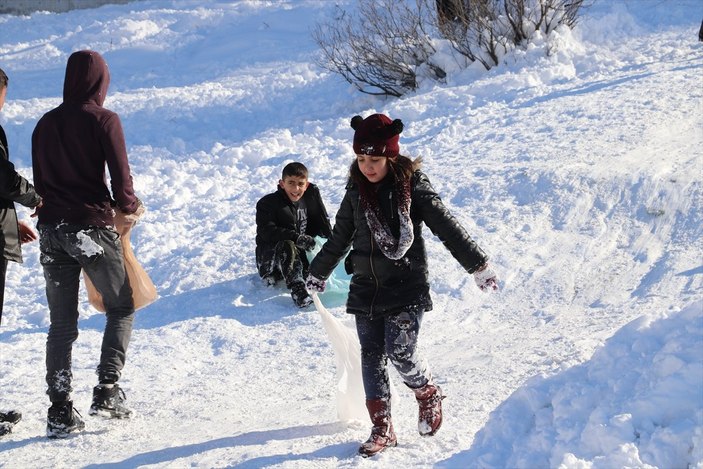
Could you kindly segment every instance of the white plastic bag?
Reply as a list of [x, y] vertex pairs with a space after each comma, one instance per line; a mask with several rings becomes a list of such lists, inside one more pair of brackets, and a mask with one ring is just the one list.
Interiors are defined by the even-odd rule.
[[[365, 403], [365, 395], [361, 370], [360, 347], [358, 337], [355, 331], [345, 326], [330, 313], [321, 302], [316, 292], [311, 295], [316, 308], [321, 317], [323, 325], [327, 333], [334, 351], [336, 364], [337, 390], [336, 395], [338, 416], [341, 421], [346, 422], [357, 420], [364, 421], [369, 418]], [[397, 402], [397, 394], [392, 382], [389, 377], [389, 386], [391, 397], [391, 407], [395, 406]]]
[[368, 419], [368, 414], [365, 404], [365, 398], [361, 370], [360, 347], [356, 333], [351, 329], [345, 326], [330, 313], [321, 302], [317, 294], [313, 292], [312, 297], [316, 308], [321, 317], [323, 325], [329, 338], [334, 351], [336, 366], [337, 386], [336, 395], [338, 416], [341, 421], [362, 420]]

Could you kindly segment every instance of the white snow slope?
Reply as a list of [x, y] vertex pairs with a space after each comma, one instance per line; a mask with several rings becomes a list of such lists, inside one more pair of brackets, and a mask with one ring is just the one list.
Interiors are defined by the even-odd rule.
[[[340, 78], [319, 68], [309, 31], [315, 23], [334, 14], [338, 3], [354, 8], [355, 2], [315, 0], [226, 1], [152, 0], [59, 14], [37, 13], [25, 17], [0, 16], [0, 66], [11, 76], [7, 103], [0, 115], [17, 169], [31, 179], [30, 135], [38, 118], [60, 102], [66, 60], [72, 51], [88, 47], [103, 53], [111, 68], [112, 84], [105, 106], [121, 114], [136, 186], [149, 211], [133, 232], [133, 248], [158, 287], [161, 299], [138, 313], [122, 384], [137, 416], [123, 422], [87, 417], [105, 318], [81, 296], [80, 336], [74, 347], [74, 402], [87, 420], [86, 430], [59, 442], [45, 438], [44, 348], [49, 322], [37, 243], [24, 247], [25, 263], [10, 265], [0, 339], [0, 407], [21, 409], [25, 419], [0, 441], [0, 466], [10, 468], [80, 467], [327, 468], [703, 468], [703, 43], [697, 40], [703, 8], [699, 0], [600, 0], [587, 10], [574, 31], [562, 30], [504, 58], [504, 64], [490, 71], [452, 66], [450, 50], [438, 43], [449, 74], [445, 84], [427, 82], [405, 98], [385, 100], [357, 93]], [[348, 168], [352, 160], [350, 117], [382, 111], [407, 123], [400, 143], [405, 154], [424, 157], [424, 169], [447, 205], [490, 256], [502, 282], [499, 294], [485, 295], [426, 229], [434, 310], [427, 313], [419, 343], [446, 395], [444, 427], [433, 439], [417, 435], [415, 399], [392, 371], [398, 402], [393, 411], [399, 446], [367, 461], [355, 453], [371, 428], [366, 420], [340, 423], [337, 413], [334, 351], [316, 310], [297, 311], [285, 289], [263, 287], [254, 267], [255, 202], [275, 188], [285, 162], [304, 161], [334, 217], [342, 197]], [[334, 289], [321, 298], [332, 314], [350, 328], [353, 323], [344, 308], [345, 292]], [[29, 219], [29, 210], [17, 208], [21, 218]]]

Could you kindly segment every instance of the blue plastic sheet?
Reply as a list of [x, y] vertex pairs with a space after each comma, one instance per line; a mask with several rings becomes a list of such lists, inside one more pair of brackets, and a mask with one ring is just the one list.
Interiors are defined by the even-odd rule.
[[[319, 295], [321, 300], [330, 307], [336, 307], [346, 304], [346, 300], [348, 295], [351, 276], [345, 272], [344, 263], [344, 257], [342, 259], [327, 280], [325, 291]], [[311, 261], [320, 250], [326, 241], [324, 238], [316, 237], [315, 240], [316, 244], [312, 251], [307, 252], [308, 259]]]

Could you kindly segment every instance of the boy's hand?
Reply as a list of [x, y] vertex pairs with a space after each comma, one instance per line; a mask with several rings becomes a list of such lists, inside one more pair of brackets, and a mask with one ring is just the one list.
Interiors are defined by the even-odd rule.
[[299, 235], [295, 243], [297, 247], [303, 250], [308, 251], [312, 250], [315, 246], [315, 241], [313, 237], [309, 235], [303, 234]]
[[306, 290], [310, 293], [320, 293], [324, 292], [325, 288], [325, 281], [317, 278], [309, 274], [306, 280], [305, 285]]
[[34, 212], [29, 216], [32, 218], [38, 217], [38, 210], [43, 207], [43, 201], [41, 198], [39, 202], [34, 208]]
[[116, 207], [114, 221], [115, 227], [119, 234], [123, 234], [134, 226], [141, 217], [145, 212], [145, 207], [140, 200], [138, 204], [136, 211], [130, 214], [126, 214], [117, 208]]
[[473, 273], [475, 281], [477, 285], [481, 290], [485, 292], [498, 290], [497, 275], [487, 264], [483, 264], [485, 265]]
[[31, 227], [30, 225], [23, 221], [18, 221], [19, 233], [19, 237], [21, 244], [23, 244], [37, 240], [37, 235], [35, 231]]

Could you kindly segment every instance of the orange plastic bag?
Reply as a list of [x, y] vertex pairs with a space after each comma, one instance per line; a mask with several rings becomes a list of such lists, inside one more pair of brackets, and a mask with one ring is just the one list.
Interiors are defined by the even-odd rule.
[[[158, 294], [154, 284], [135, 256], [130, 242], [131, 230], [133, 226], [131, 223], [124, 223], [123, 214], [117, 212], [115, 219], [116, 230], [120, 233], [121, 237], [125, 267], [132, 291], [135, 310], [142, 308], [152, 303], [158, 298]], [[85, 271], [83, 271], [85, 284], [90, 304], [99, 311], [105, 312], [105, 308], [100, 294], [90, 280]]]

